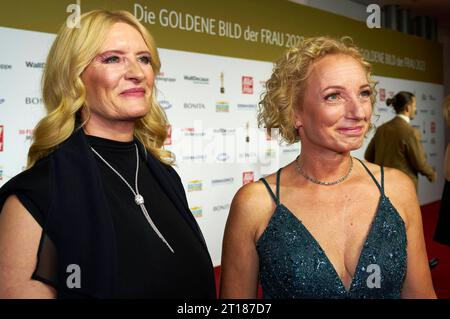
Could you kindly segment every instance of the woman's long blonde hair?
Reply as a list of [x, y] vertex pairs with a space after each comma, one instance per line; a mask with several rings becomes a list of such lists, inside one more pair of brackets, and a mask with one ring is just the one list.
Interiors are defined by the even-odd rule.
[[[77, 117], [85, 106], [86, 96], [86, 89], [80, 77], [83, 71], [98, 53], [109, 30], [113, 24], [120, 22], [129, 24], [139, 31], [148, 47], [151, 55], [151, 63], [154, 73], [158, 74], [160, 70], [160, 60], [153, 38], [144, 26], [130, 13], [126, 11], [118, 11], [94, 10], [82, 15], [80, 21], [80, 28], [70, 28], [64, 24], [59, 31], [48, 55], [42, 78], [42, 86], [43, 100], [48, 114], [38, 123], [34, 131], [33, 142], [29, 150], [27, 168], [31, 167], [40, 159], [51, 153], [63, 142], [69, 138], [78, 125], [82, 127], [90, 117], [90, 110], [86, 107], [87, 120], [83, 123], [77, 123]], [[157, 159], [166, 164], [174, 164], [174, 154], [162, 148], [167, 135], [167, 119], [156, 99], [156, 86], [152, 92], [152, 100], [148, 114], [136, 122], [134, 135]]]

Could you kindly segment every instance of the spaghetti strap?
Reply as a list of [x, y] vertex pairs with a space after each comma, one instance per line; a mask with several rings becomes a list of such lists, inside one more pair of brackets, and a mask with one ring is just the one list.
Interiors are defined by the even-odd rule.
[[277, 205], [279, 205], [280, 201], [279, 200], [279, 184], [281, 168], [280, 168], [277, 173], [277, 177], [276, 192], [276, 196], [273, 192], [271, 188], [265, 178], [260, 178], [260, 179], [263, 183], [267, 189], [272, 198], [276, 204]]
[[276, 204], [277, 206], [279, 203], [277, 198], [271, 189], [269, 185], [265, 179], [266, 178], [260, 178], [260, 179], [263, 183], [267, 189], [272, 198]]
[[362, 165], [368, 173], [380, 191], [381, 194], [384, 195], [384, 167], [382, 166], [380, 166], [381, 174], [381, 186], [371, 172], [366, 166], [360, 159], [356, 158]]
[[282, 170], [281, 168], [277, 171], [276, 188], [276, 197], [278, 201], [279, 204], [280, 201], [280, 193], [279, 191], [281, 170]]

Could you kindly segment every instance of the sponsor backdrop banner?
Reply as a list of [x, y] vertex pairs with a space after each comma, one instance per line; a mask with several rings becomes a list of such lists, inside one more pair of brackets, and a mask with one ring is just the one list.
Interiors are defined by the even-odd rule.
[[[0, 14], [0, 41], [4, 44], [0, 53], [0, 186], [25, 168], [27, 153], [35, 125], [45, 114], [40, 91], [40, 79], [48, 50], [60, 25], [65, 22], [73, 23], [76, 12], [71, 4], [80, 5], [81, 13], [98, 8], [129, 10], [149, 29], [156, 39], [162, 62], [161, 74], [157, 78], [158, 100], [166, 112], [170, 123], [166, 148], [174, 152], [177, 158], [177, 167], [186, 190], [190, 206], [204, 234], [215, 265], [219, 265], [223, 232], [233, 195], [243, 184], [257, 180], [293, 160], [299, 154], [300, 145], [280, 145], [276, 139], [268, 139], [263, 131], [256, 128], [256, 115], [257, 103], [272, 69], [272, 62], [288, 47], [293, 46], [304, 37], [319, 35], [350, 36], [363, 49], [367, 59], [373, 63], [377, 89], [377, 103], [372, 120], [377, 127], [394, 116], [393, 109], [386, 107], [385, 100], [400, 90], [407, 90], [416, 93], [418, 113], [412, 124], [421, 131], [423, 144], [429, 161], [438, 171], [438, 182], [430, 183], [424, 178], [419, 178], [419, 195], [422, 205], [440, 199], [443, 182], [442, 173], [444, 142], [444, 124], [440, 109], [443, 97], [442, 74], [442, 47], [436, 43], [388, 30], [370, 29], [363, 23], [282, 0], [212, 1], [153, 0], [141, 1], [116, 0], [106, 1], [47, 0], [35, 1], [16, 0], [2, 3]], [[363, 159], [363, 152], [374, 132], [371, 132], [362, 149], [352, 154]]]

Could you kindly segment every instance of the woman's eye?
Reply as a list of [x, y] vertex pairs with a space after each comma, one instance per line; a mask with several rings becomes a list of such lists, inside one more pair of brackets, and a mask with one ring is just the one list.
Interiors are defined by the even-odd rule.
[[103, 61], [103, 63], [108, 63], [106, 64], [112, 63], [116, 63], [120, 61], [120, 58], [117, 56], [112, 56], [105, 58]]
[[371, 90], [365, 90], [360, 93], [362, 97], [370, 97], [372, 94]]
[[325, 98], [325, 100], [332, 101], [336, 101], [339, 97], [339, 93], [334, 93], [327, 95]]
[[151, 58], [148, 56], [143, 56], [139, 57], [139, 59], [142, 63], [147, 64], [151, 64]]

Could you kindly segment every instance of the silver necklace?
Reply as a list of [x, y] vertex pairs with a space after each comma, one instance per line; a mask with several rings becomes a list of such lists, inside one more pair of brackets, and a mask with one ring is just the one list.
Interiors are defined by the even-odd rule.
[[154, 231], [158, 236], [166, 245], [173, 254], [174, 251], [167, 241], [158, 229], [150, 217], [146, 209], [144, 204], [144, 200], [143, 196], [139, 194], [137, 179], [138, 179], [139, 165], [139, 159], [138, 150], [136, 144], [134, 144], [136, 152], [136, 164], [135, 181], [135, 185], [136, 191], [131, 187], [127, 181], [123, 178], [121, 174], [108, 163], [95, 149], [91, 147], [92, 151], [115, 173], [117, 174], [128, 187], [134, 195], [134, 200], [136, 204], [140, 207], [145, 217], [150, 225]]
[[353, 167], [353, 160], [351, 156], [350, 157], [350, 161], [351, 161], [349, 169], [347, 173], [343, 176], [337, 180], [330, 182], [326, 182], [318, 180], [307, 175], [299, 164], [300, 155], [296, 158], [295, 162], [295, 166], [297, 170], [303, 177], [312, 182], [316, 184], [327, 186], [329, 186], [337, 184], [342, 182], [347, 179], [350, 175], [352, 171]]

